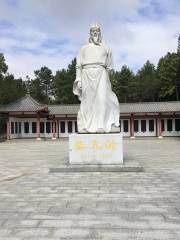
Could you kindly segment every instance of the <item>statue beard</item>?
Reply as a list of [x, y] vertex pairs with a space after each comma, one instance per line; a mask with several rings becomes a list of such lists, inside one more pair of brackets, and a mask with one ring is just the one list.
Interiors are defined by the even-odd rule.
[[92, 36], [92, 40], [94, 44], [99, 45], [100, 41], [99, 36]]

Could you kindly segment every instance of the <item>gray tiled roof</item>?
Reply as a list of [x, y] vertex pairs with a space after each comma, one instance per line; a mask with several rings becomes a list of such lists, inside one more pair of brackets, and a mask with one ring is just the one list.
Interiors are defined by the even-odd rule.
[[[180, 112], [180, 101], [175, 101], [177, 102], [153, 102], [133, 103], [121, 103], [120, 106], [120, 112], [123, 113], [150, 113], [169, 112]], [[71, 115], [77, 114], [77, 113], [79, 109], [79, 105], [73, 104], [75, 105], [52, 105], [48, 107], [50, 112], [50, 114], [73, 114]]]
[[48, 107], [50, 114], [63, 114], [61, 115], [69, 114], [76, 115], [79, 109], [79, 104], [71, 104], [67, 105], [49, 105]]
[[150, 113], [167, 112], [180, 112], [180, 101], [173, 101], [171, 102], [151, 102], [133, 103], [126, 103], [120, 104], [120, 112], [125, 113]]
[[42, 110], [46, 108], [47, 106], [42, 104], [38, 102], [29, 95], [27, 93], [27, 95], [9, 104], [5, 105], [0, 105], [0, 112], [19, 112], [17, 111], [24, 112], [34, 112]]
[[[0, 112], [13, 112], [17, 111], [24, 112], [34, 112], [42, 110], [46, 108], [48, 108], [49, 112], [49, 114], [54, 115], [65, 115], [67, 114], [72, 115], [76, 115], [79, 109], [79, 104], [55, 105], [50, 105], [48, 106], [41, 104], [34, 99], [29, 95], [26, 95], [26, 96], [14, 102], [7, 105], [0, 105]], [[179, 112], [180, 114], [180, 101], [172, 102], [154, 102], [132, 103], [121, 103], [120, 106], [120, 113], [149, 113], [170, 112]]]

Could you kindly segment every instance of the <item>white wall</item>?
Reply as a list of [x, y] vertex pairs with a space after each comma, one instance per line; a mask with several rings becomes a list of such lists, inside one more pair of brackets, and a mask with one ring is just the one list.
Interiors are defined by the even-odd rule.
[[[146, 136], [156, 136], [156, 119], [146, 119], [142, 118], [144, 119], [134, 119], [138, 121], [138, 132], [135, 132], [134, 130], [134, 136], [138, 136], [136, 137], [141, 136], [141, 137]], [[145, 132], [141, 131], [141, 120], [146, 120], [146, 130]], [[154, 120], [154, 131], [149, 131], [149, 120]]]
[[[130, 119], [121, 119], [120, 122], [120, 128], [123, 135], [123, 137], [130, 137]], [[128, 132], [124, 132], [124, 120], [127, 120], [128, 122]]]
[[[32, 122], [36, 122], [36, 118], [22, 118], [10, 117], [10, 139], [21, 138], [35, 138], [37, 137], [37, 133], [32, 133]], [[51, 124], [51, 132], [52, 130], [52, 121], [45, 118], [41, 118], [40, 121], [40, 122], [44, 122], [44, 133], [40, 133], [40, 137], [43, 138], [52, 138], [52, 132], [50, 133], [46, 133], [46, 122], [50, 122]], [[25, 133], [24, 130], [24, 123], [27, 122], [29, 123], [29, 133]], [[14, 134], [11, 133], [11, 122], [14, 122]], [[18, 133], [15, 133], [15, 122], [17, 122], [18, 124]], [[19, 133], [19, 126], [19, 122], [21, 122], [21, 133]], [[57, 134], [56, 132], [56, 136], [57, 138]]]
[[[180, 131], [176, 131], [175, 128], [175, 119], [170, 118], [166, 119], [164, 119], [164, 131], [162, 132], [162, 136], [180, 136]], [[168, 131], [167, 128], [167, 120], [170, 119], [172, 119], [172, 131]]]
[[[68, 137], [70, 133], [68, 133], [68, 122], [72, 122], [72, 133], [73, 133], [77, 132], [75, 130], [75, 122], [77, 121], [73, 120], [68, 120], [70, 121], [64, 120], [60, 120], [59, 123], [59, 137]], [[65, 122], [65, 131], [63, 134], [61, 131], [61, 122]]]
[[[20, 118], [10, 117], [10, 137], [11, 139], [18, 138], [34, 138], [38, 137], [36, 133], [32, 133], [32, 122], [36, 122], [36, 118]], [[134, 136], [138, 137], [139, 136], [156, 136], [156, 120], [155, 118], [149, 118], [145, 119], [144, 118], [140, 119], [136, 119], [134, 120], [138, 120], [138, 132], [134, 132]], [[75, 133], [75, 125], [76, 121], [74, 120], [59, 120], [56, 125], [56, 138], [58, 137], [58, 133], [57, 132], [59, 128], [59, 137], [68, 137], [69, 133], [68, 132], [68, 122], [71, 121], [72, 123], [72, 133]], [[44, 133], [41, 133], [40, 136], [42, 138], [52, 138], [53, 135], [52, 130], [53, 132], [52, 125], [52, 120], [48, 120], [45, 118], [41, 118], [40, 121], [45, 123], [44, 124]], [[172, 131], [167, 131], [167, 120], [165, 117], [164, 119], [164, 126], [165, 128], [163, 132], [162, 131], [162, 136], [180, 136], [180, 131], [175, 131], [175, 119], [171, 118], [168, 118], [173, 120], [172, 121]], [[130, 137], [130, 119], [122, 119], [120, 120], [121, 126], [121, 133], [122, 131], [124, 137]], [[11, 131], [11, 122], [14, 122], [14, 132], [15, 130], [15, 122], [17, 122], [18, 123], [18, 127], [19, 129], [19, 122], [21, 122], [21, 133], [16, 133], [12, 134]], [[151, 119], [155, 120], [154, 121], [154, 131], [152, 132], [149, 131], [149, 120]], [[144, 132], [141, 131], [141, 120], [146, 120], [146, 131]], [[29, 133], [24, 133], [24, 124], [25, 122], [29, 122]], [[50, 122], [51, 126], [51, 133], [46, 133], [46, 122]], [[123, 132], [124, 126], [124, 120], [128, 120], [128, 132]], [[60, 125], [61, 121], [65, 121], [65, 131], [63, 134], [61, 131], [61, 125]], [[59, 126], [57, 126], [58, 122]]]

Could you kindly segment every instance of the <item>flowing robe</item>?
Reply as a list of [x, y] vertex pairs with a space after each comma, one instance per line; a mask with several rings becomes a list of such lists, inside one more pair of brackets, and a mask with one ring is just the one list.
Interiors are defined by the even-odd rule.
[[[119, 129], [119, 105], [118, 100], [111, 88], [111, 84], [109, 78], [109, 72], [112, 68], [112, 55], [110, 49], [104, 44], [95, 45], [94, 43], [89, 43], [80, 49], [80, 53], [77, 58], [76, 73], [76, 79], [73, 86], [73, 93], [78, 96], [81, 102], [80, 107], [77, 118], [78, 132], [85, 132], [92, 133], [103, 132], [107, 133], [112, 131], [112, 127]], [[82, 82], [82, 88], [78, 88], [78, 82]]]

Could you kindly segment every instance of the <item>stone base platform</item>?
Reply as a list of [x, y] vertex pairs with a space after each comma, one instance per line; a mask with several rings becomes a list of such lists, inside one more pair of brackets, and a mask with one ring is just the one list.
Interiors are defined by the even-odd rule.
[[108, 133], [104, 134], [70, 134], [69, 137], [69, 163], [72, 164], [78, 164], [87, 165], [89, 164], [94, 165], [99, 164], [101, 165], [108, 164], [112, 165], [117, 164], [123, 164], [123, 147], [122, 134], [120, 133]]
[[126, 160], [123, 163], [123, 150], [122, 133], [109, 133], [107, 134], [71, 134], [69, 137], [69, 159], [67, 159], [67, 165], [62, 165], [57, 168], [50, 168], [49, 171], [50, 173], [67, 172], [73, 172], [71, 173], [78, 172], [140, 172], [145, 171], [138, 162], [134, 160]]
[[127, 160], [123, 163], [125, 164], [104, 165], [84, 165], [80, 164], [68, 165], [62, 165], [57, 168], [51, 168], [49, 169], [49, 173], [72, 172], [143, 172], [144, 170], [144, 168], [135, 160]]

